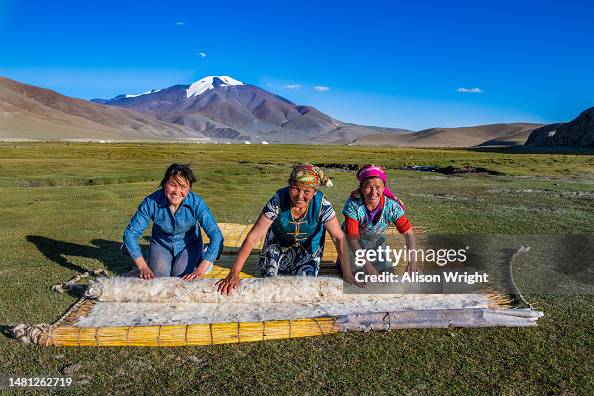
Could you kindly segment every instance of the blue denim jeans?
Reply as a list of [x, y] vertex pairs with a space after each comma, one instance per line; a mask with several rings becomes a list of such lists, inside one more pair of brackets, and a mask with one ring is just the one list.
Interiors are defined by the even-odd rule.
[[[201, 262], [206, 248], [202, 248], [201, 244], [198, 241], [185, 247], [175, 258], [170, 250], [157, 243], [151, 243], [149, 248], [147, 264], [151, 269], [156, 277], [179, 277], [193, 272]], [[213, 266], [211, 266], [206, 273], [210, 272]]]

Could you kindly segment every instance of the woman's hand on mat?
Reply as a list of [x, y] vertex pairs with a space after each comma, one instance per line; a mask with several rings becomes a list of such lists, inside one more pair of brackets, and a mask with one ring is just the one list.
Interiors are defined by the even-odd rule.
[[202, 278], [207, 272], [209, 268], [212, 264], [210, 261], [204, 260], [199, 264], [199, 265], [192, 273], [184, 275], [181, 279], [188, 280], [192, 280], [198, 278]]
[[373, 275], [377, 276], [380, 274], [370, 262], [366, 262], [365, 266], [364, 267], [368, 275]]
[[356, 286], [360, 288], [365, 288], [367, 284], [357, 281], [355, 278], [352, 274], [343, 274], [343, 280], [348, 283]]
[[235, 289], [239, 286], [240, 280], [239, 275], [233, 273], [229, 273], [229, 274], [226, 278], [219, 280], [216, 284], [218, 287], [218, 291], [222, 294], [230, 295], [233, 289]]
[[142, 265], [138, 266], [139, 273], [139, 277], [146, 280], [155, 278], [154, 277], [154, 274], [147, 264]]
[[410, 274], [415, 273], [413, 272], [418, 272], [418, 269], [416, 265], [416, 262], [409, 262], [406, 268], [406, 272]]

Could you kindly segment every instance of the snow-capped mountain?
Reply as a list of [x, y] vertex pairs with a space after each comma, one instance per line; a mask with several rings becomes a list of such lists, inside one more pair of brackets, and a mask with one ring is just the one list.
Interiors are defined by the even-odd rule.
[[237, 85], [244, 85], [243, 83], [228, 76], [208, 76], [190, 85], [186, 92], [187, 97], [195, 96], [199, 95], [208, 90], [213, 89], [217, 87], [221, 87]]
[[[218, 87], [223, 87], [235, 85], [245, 85], [240, 81], [236, 80], [228, 76], [207, 76], [189, 85], [186, 91], [186, 98], [199, 95], [208, 90]], [[139, 94], [122, 94], [115, 97], [110, 100], [98, 99], [93, 99], [94, 102], [106, 102], [123, 99], [139, 97], [140, 96], [155, 93], [161, 91], [161, 89], [158, 90], [153, 89]]]
[[125, 96], [126, 98], [137, 97], [143, 95], [154, 93], [159, 91], [161, 90], [153, 90], [155, 89], [148, 91], [143, 93], [134, 95], [132, 94], [126, 94]]
[[265, 140], [271, 142], [302, 143], [311, 142], [348, 143], [361, 136], [377, 132], [374, 128], [343, 123], [309, 106], [300, 106], [284, 98], [253, 85], [247, 84], [228, 76], [207, 76], [189, 85], [176, 85], [140, 95], [119, 95], [109, 100], [93, 99], [97, 103], [128, 108], [152, 115], [158, 119], [192, 128], [201, 133], [218, 140], [244, 140], [257, 142]]

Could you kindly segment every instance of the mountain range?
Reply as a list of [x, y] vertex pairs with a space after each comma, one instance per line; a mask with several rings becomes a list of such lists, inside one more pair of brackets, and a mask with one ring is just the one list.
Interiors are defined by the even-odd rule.
[[534, 129], [542, 126], [542, 124], [524, 123], [501, 123], [466, 127], [442, 128], [432, 128], [412, 133], [398, 135], [394, 135], [383, 133], [371, 134], [360, 138], [354, 141], [354, 144], [365, 145], [380, 145], [397, 146], [420, 147], [459, 147], [482, 146], [499, 146], [522, 145]]
[[48, 89], [37, 87], [0, 77], [0, 140], [159, 141], [223, 142], [313, 143], [431, 147], [506, 146], [528, 144], [535, 146], [560, 145], [592, 147], [594, 143], [594, 108], [588, 109], [572, 122], [547, 125], [527, 123], [493, 124], [454, 128], [433, 128], [415, 132], [405, 129], [358, 125], [338, 120], [310, 106], [300, 105], [253, 85], [247, 84], [228, 76], [208, 76], [188, 85], [174, 85], [166, 88], [152, 89], [140, 94], [121, 94], [111, 99], [94, 99], [90, 101], [69, 97]]
[[[140, 95], [119, 95], [111, 99], [92, 99], [94, 103], [126, 108], [150, 115], [162, 121], [191, 128], [213, 139], [257, 142], [264, 141], [279, 143], [301, 143], [305, 142], [324, 143], [349, 143], [362, 136], [379, 132], [377, 128], [346, 123], [340, 121], [310, 106], [298, 105], [278, 95], [273, 94], [256, 86], [243, 83], [228, 76], [208, 76], [190, 85], [175, 85], [164, 89], [152, 90]], [[386, 128], [385, 132], [395, 134], [412, 132], [408, 130]]]

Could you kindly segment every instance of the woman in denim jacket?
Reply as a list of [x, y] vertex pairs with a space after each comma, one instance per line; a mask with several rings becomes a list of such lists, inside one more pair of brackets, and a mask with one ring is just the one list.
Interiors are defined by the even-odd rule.
[[[138, 268], [140, 277], [147, 280], [156, 277], [182, 277], [189, 280], [203, 276], [211, 270], [213, 262], [218, 258], [223, 246], [223, 236], [209, 208], [197, 194], [190, 190], [196, 179], [188, 164], [172, 164], [167, 169], [161, 183], [161, 188], [144, 198], [125, 230], [123, 235], [124, 243], [123, 247]], [[151, 240], [147, 260], [143, 257], [138, 240], [151, 221], [153, 222]], [[208, 247], [204, 248], [200, 228], [204, 230], [210, 239]]]

